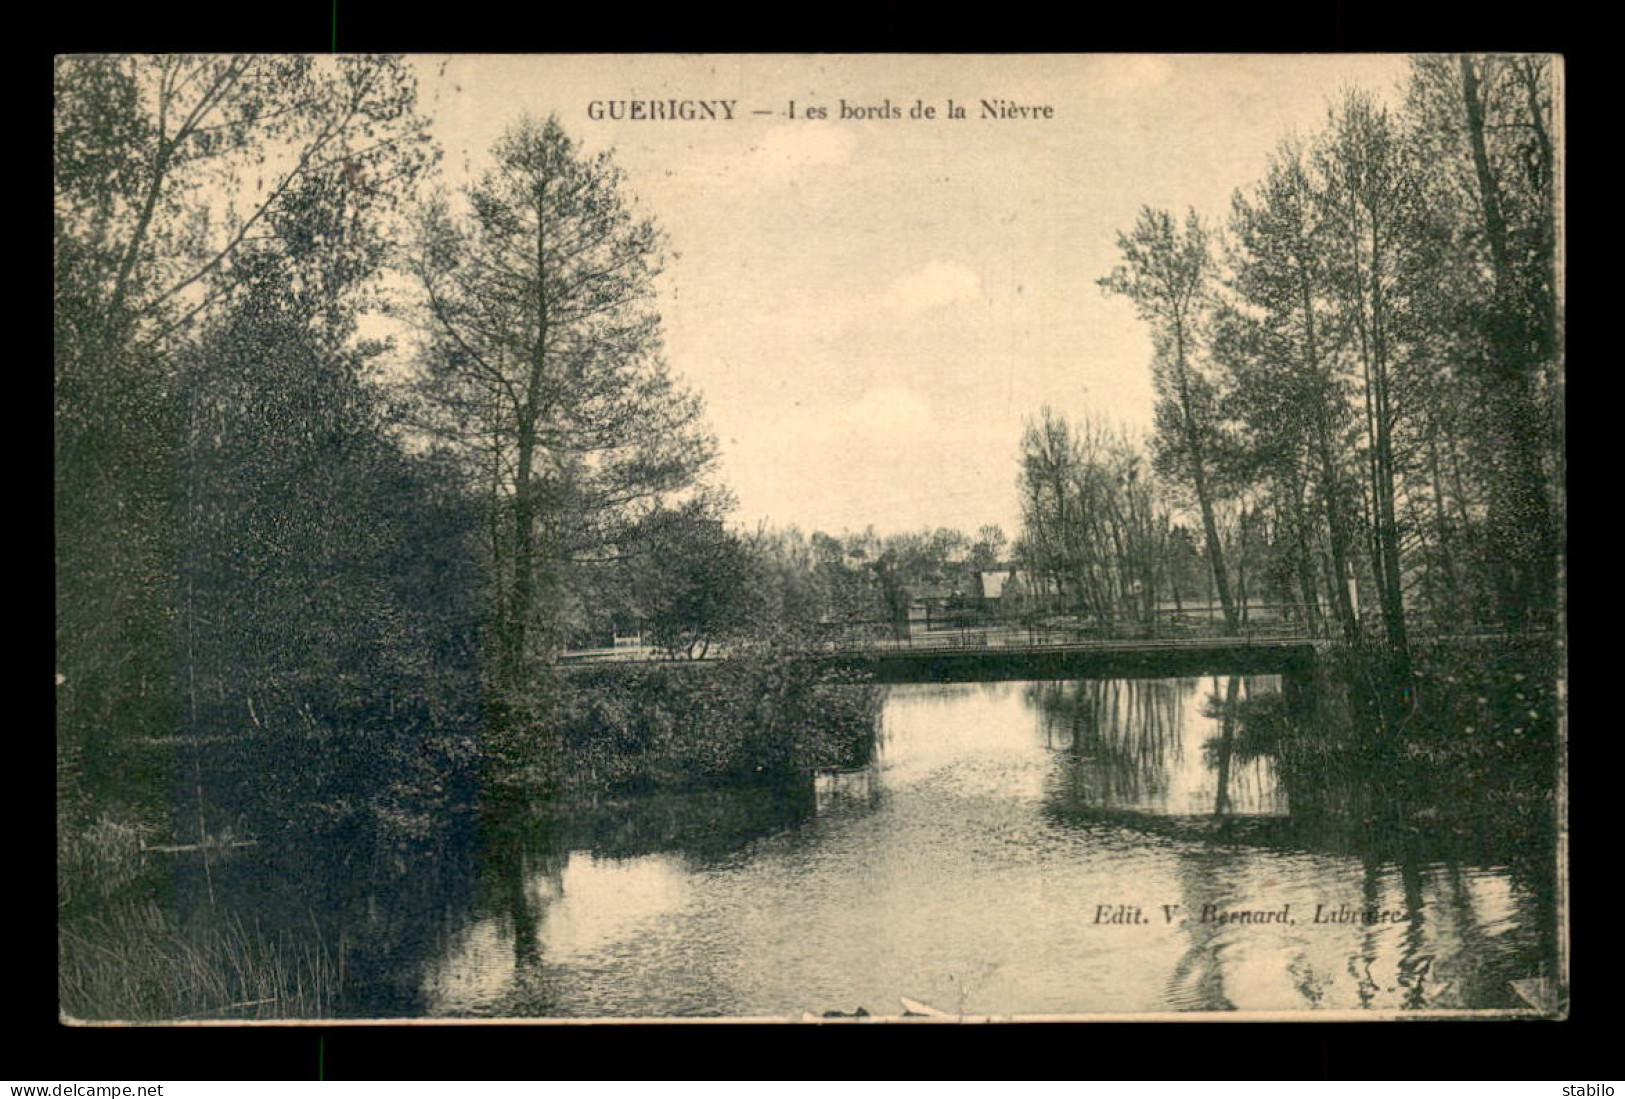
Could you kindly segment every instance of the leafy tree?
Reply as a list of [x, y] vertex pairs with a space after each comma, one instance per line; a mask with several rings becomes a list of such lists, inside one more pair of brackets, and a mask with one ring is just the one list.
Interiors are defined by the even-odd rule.
[[[1231, 222], [1237, 249], [1233, 307], [1223, 313], [1215, 343], [1216, 355], [1230, 375], [1228, 409], [1243, 433], [1241, 446], [1252, 469], [1240, 472], [1243, 481], [1264, 475], [1274, 480], [1277, 505], [1293, 545], [1299, 589], [1309, 614], [1319, 598], [1314, 580], [1317, 530], [1325, 530], [1330, 598], [1346, 639], [1358, 634], [1351, 593], [1354, 531], [1346, 482], [1349, 459], [1350, 387], [1343, 368], [1347, 341], [1328, 300], [1330, 285], [1329, 241], [1321, 185], [1312, 174], [1300, 145], [1287, 141], [1272, 159], [1268, 174], [1251, 196], [1236, 193]], [[1312, 522], [1307, 508], [1317, 502], [1322, 521]]]
[[788, 652], [800, 651], [825, 638], [829, 604], [820, 573], [820, 562], [813, 540], [806, 538], [796, 526], [775, 530], [764, 525], [741, 539], [747, 554], [747, 572], [742, 588], [745, 622], [734, 640], [735, 646], [753, 645]]
[[810, 544], [815, 578], [823, 607], [821, 618], [831, 624], [867, 624], [881, 621], [886, 612], [875, 574], [869, 566], [869, 545], [861, 538], [833, 536], [820, 531], [812, 533]]
[[1192, 209], [1181, 228], [1168, 212], [1143, 208], [1132, 232], [1119, 234], [1118, 243], [1125, 262], [1099, 283], [1105, 292], [1126, 295], [1153, 329], [1155, 348], [1153, 375], [1157, 385], [1156, 438], [1159, 466], [1193, 490], [1202, 519], [1208, 558], [1228, 629], [1235, 629], [1238, 621], [1219, 535], [1216, 510], [1221, 488], [1215, 476], [1215, 453], [1223, 448], [1215, 387], [1210, 377], [1198, 367], [1199, 336], [1210, 302], [1213, 263], [1206, 230]]
[[714, 642], [741, 631], [747, 624], [746, 588], [752, 578], [747, 547], [701, 507], [692, 505], [674, 510], [660, 509], [645, 517], [627, 536], [631, 592], [641, 615], [645, 637], [667, 656], [693, 659], [706, 656]]
[[[432, 157], [424, 120], [415, 114], [415, 77], [404, 61], [384, 56], [65, 56], [56, 60], [56, 200], [58, 360], [78, 371], [112, 370], [129, 350], [169, 348], [196, 321], [242, 288], [243, 271], [231, 262], [246, 250], [280, 249], [289, 263], [288, 292], [304, 294], [336, 309], [335, 292], [355, 289], [358, 273], [375, 265], [385, 222]], [[321, 217], [312, 216], [319, 195], [327, 206]], [[300, 262], [320, 252], [318, 266]]]
[[1435, 629], [1494, 616], [1509, 628], [1541, 620], [1554, 608], [1562, 507], [1552, 59], [1535, 56], [1443, 55], [1415, 59], [1405, 110], [1386, 111], [1361, 92], [1341, 96], [1320, 135], [1282, 144], [1262, 182], [1233, 201], [1231, 272], [1207, 330], [1218, 421], [1235, 442], [1209, 449], [1213, 467], [1262, 513], [1244, 510], [1236, 534], [1281, 582], [1295, 585], [1312, 611], [1320, 573], [1345, 637], [1358, 637], [1357, 591], [1374, 589], [1382, 632], [1402, 682], [1412, 616], [1425, 607]]
[[1419, 323], [1417, 284], [1435, 264], [1423, 250], [1428, 216], [1415, 149], [1393, 118], [1361, 93], [1348, 94], [1316, 151], [1317, 170], [1325, 182], [1323, 205], [1327, 226], [1333, 302], [1353, 335], [1350, 349], [1361, 370], [1367, 487], [1370, 502], [1371, 560], [1388, 646], [1397, 654], [1408, 649], [1404, 599], [1405, 575], [1398, 504], [1402, 477], [1401, 435], [1415, 404], [1405, 387], [1417, 369], [1426, 369], [1415, 357]]
[[1413, 60], [1408, 103], [1418, 141], [1436, 171], [1428, 173], [1435, 207], [1450, 219], [1456, 263], [1440, 272], [1450, 278], [1454, 319], [1462, 336], [1452, 348], [1475, 395], [1471, 430], [1486, 442], [1475, 454], [1487, 498], [1489, 551], [1485, 555], [1501, 618], [1511, 628], [1545, 615], [1555, 604], [1561, 500], [1558, 375], [1560, 332], [1555, 256], [1557, 237], [1554, 60], [1540, 55], [1423, 55]]
[[490, 509], [489, 555], [493, 592], [493, 687], [502, 706], [516, 705], [561, 623], [549, 612], [560, 603], [561, 569], [570, 561], [609, 556], [632, 520], [691, 485], [713, 460], [714, 443], [701, 427], [701, 403], [672, 377], [661, 355], [660, 319], [653, 299], [662, 260], [662, 237], [652, 221], [635, 216], [633, 199], [609, 154], [588, 155], [551, 119], [527, 119], [510, 128], [493, 147], [494, 166], [467, 192], [465, 213], [442, 198], [428, 210], [414, 267], [423, 293], [426, 373], [419, 388], [421, 425], [454, 445], [484, 489]]
[[978, 529], [976, 538], [971, 547], [971, 560], [973, 566], [979, 573], [998, 569], [1005, 562], [1008, 544], [1006, 536], [1001, 527], [995, 524], [986, 524]]
[[390, 234], [383, 224], [430, 158], [410, 68], [395, 58], [106, 55], [61, 57], [55, 63], [55, 421], [59, 716], [65, 749], [80, 757], [88, 786], [118, 785], [117, 739], [168, 731], [174, 718], [175, 591], [182, 546], [178, 440], [187, 432], [179, 364], [199, 324], [246, 297], [277, 268], [280, 291], [323, 315], [332, 338], [339, 339]]
[[290, 306], [294, 299], [267, 285], [206, 327], [202, 341], [180, 361], [185, 408], [178, 518], [179, 728], [200, 745], [223, 738], [228, 746], [192, 763], [212, 801], [262, 824], [308, 832], [340, 830], [391, 842], [427, 838], [430, 819], [472, 781], [471, 753], [475, 731], [477, 613], [472, 512], [443, 467], [430, 456], [410, 458], [390, 441], [379, 398], [363, 383], [367, 354], [337, 350]]
[[1073, 529], [1073, 502], [1072, 483], [1079, 456], [1069, 423], [1045, 406], [1038, 421], [1027, 424], [1021, 442], [1022, 473], [1020, 480], [1023, 508], [1023, 532], [1018, 549], [1035, 584], [1039, 599], [1052, 588], [1064, 608], [1070, 606], [1077, 598], [1070, 588], [1075, 571], [1070, 540]]
[[1022, 449], [1023, 532], [1017, 548], [1031, 575], [1038, 578], [1038, 594], [1053, 588], [1065, 609], [1083, 611], [1108, 627], [1124, 616], [1148, 629], [1154, 626], [1160, 595], [1171, 579], [1166, 556], [1170, 534], [1167, 511], [1141, 445], [1129, 435], [1092, 418], [1075, 424], [1046, 408], [1024, 431]]

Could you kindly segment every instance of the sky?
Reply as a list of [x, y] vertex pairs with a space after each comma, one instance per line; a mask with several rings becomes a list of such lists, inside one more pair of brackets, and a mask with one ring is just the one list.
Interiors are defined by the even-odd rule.
[[[1095, 56], [771, 55], [419, 56], [420, 100], [442, 145], [444, 182], [457, 189], [489, 165], [489, 147], [520, 116], [553, 114], [590, 153], [612, 148], [639, 210], [666, 231], [669, 259], [658, 288], [668, 362], [702, 396], [721, 451], [716, 477], [738, 497], [732, 523], [891, 533], [944, 526], [972, 533], [989, 522], [1018, 534], [1017, 453], [1024, 420], [1045, 405], [1072, 417], [1091, 415], [1143, 432], [1152, 425], [1151, 336], [1126, 299], [1106, 297], [1096, 283], [1120, 261], [1116, 241], [1144, 206], [1195, 211], [1214, 225], [1227, 218], [1232, 193], [1261, 179], [1272, 151], [1287, 133], [1313, 134], [1344, 87], [1357, 87], [1396, 103], [1407, 65], [1401, 55]], [[715, 119], [608, 118], [608, 103], [710, 102]], [[982, 117], [981, 101], [1050, 109], [1045, 117]], [[840, 118], [842, 105], [896, 110], [902, 118]], [[910, 118], [915, 104], [936, 109], [936, 118]], [[945, 118], [949, 100], [965, 109], [965, 118]]]

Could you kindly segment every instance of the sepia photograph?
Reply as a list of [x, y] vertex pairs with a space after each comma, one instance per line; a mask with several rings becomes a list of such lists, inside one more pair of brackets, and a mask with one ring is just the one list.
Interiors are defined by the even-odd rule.
[[129, 54], [54, 57], [54, 543], [58, 1018], [70, 1027], [428, 1023], [764, 1022], [827, 1027], [1078, 1020], [1567, 1019], [1569, 1005], [1562, 57], [1546, 54]]

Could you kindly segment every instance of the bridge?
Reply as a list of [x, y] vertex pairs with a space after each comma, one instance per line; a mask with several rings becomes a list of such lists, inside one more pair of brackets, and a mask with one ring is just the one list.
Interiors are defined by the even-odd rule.
[[[1281, 674], [1296, 678], [1312, 670], [1318, 641], [1290, 624], [1275, 623], [1230, 634], [1215, 630], [1184, 636], [1089, 636], [1080, 631], [1043, 631], [996, 626], [911, 633], [896, 637], [850, 637], [825, 641], [799, 653], [797, 658], [866, 673], [874, 682], [891, 683], [1094, 678], [1143, 678], [1221, 674]], [[559, 663], [568, 671], [608, 670], [655, 661], [685, 665], [712, 663], [720, 657], [669, 662], [651, 651], [622, 649], [566, 653]]]
[[811, 657], [827, 665], [867, 672], [874, 681], [887, 683], [1096, 678], [1143, 678], [1221, 674], [1301, 674], [1311, 670], [1317, 654], [1313, 642], [1306, 638], [1242, 636], [1191, 638], [1005, 641], [1001, 643], [908, 643], [816, 653]]

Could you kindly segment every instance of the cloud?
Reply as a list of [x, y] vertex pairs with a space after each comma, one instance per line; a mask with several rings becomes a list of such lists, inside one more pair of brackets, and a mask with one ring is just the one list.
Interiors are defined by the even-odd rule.
[[934, 261], [895, 280], [887, 289], [881, 300], [887, 310], [906, 315], [912, 315], [958, 302], [975, 299], [981, 294], [981, 280], [976, 272], [963, 264], [948, 262]]

